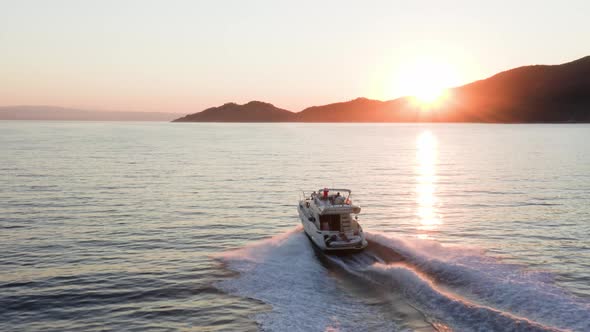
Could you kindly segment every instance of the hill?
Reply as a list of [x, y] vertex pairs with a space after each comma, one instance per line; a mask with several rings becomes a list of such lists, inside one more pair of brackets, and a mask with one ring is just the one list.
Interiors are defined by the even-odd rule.
[[443, 102], [426, 110], [409, 96], [387, 101], [382, 101], [359, 98], [350, 101], [310, 107], [296, 113], [277, 108], [271, 104], [255, 101], [242, 105], [230, 103], [186, 116], [174, 121], [181, 122], [478, 122], [497, 123], [556, 122], [590, 122], [590, 56], [560, 65], [538, 65], [521, 67], [499, 73], [491, 77], [449, 90], [449, 97]]
[[521, 67], [496, 74], [492, 77], [449, 90], [449, 98], [438, 106], [434, 106], [426, 111], [409, 97], [405, 97], [385, 102], [360, 98], [351, 101], [308, 108], [296, 114], [297, 121], [308, 122], [480, 122], [497, 123], [556, 122], [590, 122], [590, 56], [572, 62], [560, 65], [538, 65]]
[[241, 105], [234, 103], [227, 103], [221, 106], [209, 108], [201, 112], [187, 115], [172, 122], [288, 122], [292, 121], [294, 115], [292, 112], [282, 109], [276, 107], [272, 104], [258, 101], [252, 101], [248, 103]]
[[488, 122], [590, 122], [590, 56], [575, 61], [559, 65], [540, 65], [520, 67], [497, 74], [487, 79], [478, 81], [452, 90], [454, 102], [447, 107], [448, 117], [457, 121], [462, 120]]
[[86, 121], [169, 121], [179, 116], [179, 114], [158, 112], [137, 112], [115, 111], [96, 111], [57, 107], [47, 106], [5, 106], [0, 108], [0, 120], [43, 120]]

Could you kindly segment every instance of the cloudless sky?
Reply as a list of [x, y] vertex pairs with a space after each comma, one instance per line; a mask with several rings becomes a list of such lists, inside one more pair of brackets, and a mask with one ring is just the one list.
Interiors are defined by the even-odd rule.
[[[424, 59], [452, 69], [448, 84], [460, 85], [518, 66], [532, 64], [557, 64], [574, 60], [590, 54], [590, 0], [552, 1], [394, 1], [278, 1], [237, 1], [59, 0], [0, 0], [0, 105], [37, 104], [97, 109], [178, 112], [190, 113], [231, 101], [242, 103], [251, 100], [263, 100], [295, 112], [309, 106], [349, 100], [361, 96], [385, 100], [411, 93], [407, 90], [408, 70]], [[418, 79], [428, 80], [433, 78], [422, 72], [417, 72]]]

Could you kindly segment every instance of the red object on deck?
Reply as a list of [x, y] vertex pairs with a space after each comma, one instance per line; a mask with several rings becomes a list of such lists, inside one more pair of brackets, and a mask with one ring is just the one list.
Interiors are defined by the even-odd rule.
[[326, 188], [324, 188], [323, 193], [323, 198], [327, 198], [328, 196], [328, 189]]

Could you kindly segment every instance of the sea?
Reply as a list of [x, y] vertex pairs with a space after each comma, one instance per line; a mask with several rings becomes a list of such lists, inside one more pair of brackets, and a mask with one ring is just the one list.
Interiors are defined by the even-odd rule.
[[[0, 121], [0, 331], [590, 331], [590, 124], [314, 124], [292, 123], [258, 124], [232, 123]], [[300, 196], [325, 187], [351, 189], [353, 202], [363, 207], [359, 218], [370, 244], [362, 253], [345, 256], [326, 255], [314, 249], [302, 230], [296, 209]]]

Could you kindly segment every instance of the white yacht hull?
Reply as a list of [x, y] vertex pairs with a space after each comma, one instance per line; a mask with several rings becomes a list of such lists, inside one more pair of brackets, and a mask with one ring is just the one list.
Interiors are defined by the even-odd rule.
[[326, 237], [334, 236], [334, 232], [322, 231], [318, 229], [314, 222], [309, 221], [311, 214], [300, 202], [298, 208], [298, 212], [304, 231], [313, 244], [322, 251], [328, 253], [341, 253], [341, 254], [361, 251], [366, 248], [368, 244], [362, 233], [347, 241], [332, 241], [329, 246], [326, 243]]

